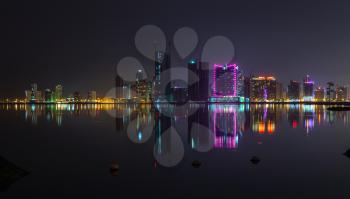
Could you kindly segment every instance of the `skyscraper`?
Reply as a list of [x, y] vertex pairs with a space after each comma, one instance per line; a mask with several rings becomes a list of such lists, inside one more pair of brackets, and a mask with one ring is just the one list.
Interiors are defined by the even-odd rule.
[[237, 102], [242, 101], [243, 97], [241, 96], [243, 92], [242, 93], [242, 88], [238, 88], [244, 83], [238, 81], [243, 81], [243, 78], [240, 73], [239, 68], [236, 64], [232, 64], [222, 65], [215, 64], [212, 73], [211, 97], [211, 101], [215, 102]]
[[166, 52], [160, 51], [156, 51], [155, 54], [155, 75], [154, 79], [153, 92], [154, 100], [157, 102], [162, 102], [166, 101], [167, 97], [166, 96], [166, 91], [167, 85], [171, 83], [170, 80], [170, 73], [169, 69], [171, 68], [171, 44], [169, 43], [166, 48]]
[[36, 83], [32, 83], [31, 86], [31, 99], [32, 101], [36, 101], [38, 96], [37, 84]]
[[45, 102], [50, 103], [54, 101], [53, 97], [54, 98], [53, 92], [49, 89], [45, 89], [44, 96]]
[[59, 86], [58, 84], [55, 88], [55, 100], [57, 101], [61, 101], [63, 98], [63, 86], [59, 84]]
[[309, 75], [308, 75], [304, 78], [303, 87], [303, 97], [304, 101], [312, 101], [314, 98], [314, 82], [311, 80]]
[[117, 102], [120, 102], [125, 99], [125, 95], [124, 93], [125, 87], [123, 78], [116, 72], [115, 85], [116, 90], [114, 91], [116, 92], [115, 95]]
[[[187, 86], [189, 87], [188, 92], [189, 90], [189, 99], [194, 102], [207, 102], [209, 97], [209, 63], [205, 62], [200, 62], [196, 59], [191, 59], [188, 63], [188, 69], [194, 73], [189, 74], [188, 76], [189, 80], [188, 81], [191, 85]], [[197, 77], [193, 77], [191, 74], [195, 74], [196, 76]], [[197, 82], [195, 81], [198, 80]]]
[[291, 80], [289, 85], [288, 86], [288, 97], [290, 101], [299, 101], [300, 99], [300, 82], [295, 81]]
[[284, 92], [284, 88], [282, 83], [278, 82], [276, 82], [276, 101], [280, 101], [280, 102], [284, 100], [284, 95], [283, 97]]
[[343, 86], [339, 86], [338, 88], [337, 86], [336, 93], [336, 99], [338, 102], [342, 102], [347, 101], [348, 97], [347, 98], [348, 94], [347, 87]]
[[249, 77], [244, 77], [244, 82], [243, 87], [244, 93], [243, 91], [244, 95], [245, 100], [246, 99], [250, 99], [250, 94], [251, 84], [250, 84], [251, 82], [251, 78]]
[[136, 82], [140, 81], [144, 79], [143, 72], [142, 70], [138, 70], [136, 74]]

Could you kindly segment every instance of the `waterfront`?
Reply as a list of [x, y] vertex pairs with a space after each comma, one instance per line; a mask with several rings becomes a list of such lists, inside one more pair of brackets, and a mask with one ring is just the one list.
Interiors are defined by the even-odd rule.
[[[144, 105], [99, 105], [87, 104], [55, 105], [0, 105], [0, 118], [2, 129], [0, 136], [0, 155], [31, 173], [14, 183], [6, 192], [0, 193], [8, 198], [15, 198], [33, 196], [40, 198], [84, 197], [91, 198], [111, 196], [122, 197], [141, 197], [145, 195], [154, 198], [207, 197], [268, 198], [348, 198], [347, 188], [350, 184], [350, 160], [342, 154], [350, 147], [349, 120], [349, 112], [332, 112], [326, 110], [327, 106], [313, 105], [277, 105], [269, 104], [235, 105], [160, 105], [156, 106]], [[257, 165], [250, 162], [254, 155], [261, 160]], [[194, 161], [200, 161], [200, 168], [193, 167]], [[118, 171], [110, 170], [113, 165], [120, 167]]]

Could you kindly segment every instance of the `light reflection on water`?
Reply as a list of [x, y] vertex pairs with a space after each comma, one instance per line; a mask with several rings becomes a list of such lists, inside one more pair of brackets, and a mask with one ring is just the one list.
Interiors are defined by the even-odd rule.
[[[116, 130], [128, 134], [130, 140], [136, 143], [143, 143], [149, 139], [150, 134], [154, 133], [156, 137], [156, 145], [160, 151], [163, 146], [161, 136], [163, 132], [172, 127], [181, 131], [185, 131], [188, 135], [188, 142], [193, 149], [207, 145], [213, 142], [213, 148], [222, 148], [233, 149], [237, 148], [240, 138], [247, 133], [251, 133], [259, 135], [274, 135], [283, 123], [287, 123], [290, 129], [302, 129], [307, 135], [311, 134], [313, 130], [316, 126], [331, 125], [336, 122], [340, 122], [347, 127], [349, 123], [348, 112], [337, 112], [327, 111], [326, 106], [318, 105], [273, 105], [269, 104], [247, 105], [221, 105], [217, 104], [209, 105], [188, 105], [187, 107], [179, 109], [175, 106], [171, 105], [159, 105], [156, 107], [149, 105], [116, 105], [110, 104], [106, 105], [96, 104], [68, 104], [46, 105], [32, 105], [17, 104], [13, 105], [0, 105], [0, 110], [24, 112], [24, 117], [26, 121], [34, 125], [40, 125], [41, 120], [61, 126], [64, 124], [64, 116], [71, 116], [78, 117], [84, 115], [94, 118], [99, 118], [103, 112], [107, 112], [111, 118], [115, 119]], [[191, 131], [196, 131], [194, 124], [198, 124], [206, 129], [207, 133], [194, 133]], [[182, 127], [187, 124], [187, 128]]]
[[[136, 190], [139, 198], [156, 193], [156, 198], [167, 196], [165, 193], [177, 194], [175, 198], [183, 198], [186, 193], [197, 193], [201, 198], [231, 196], [233, 188], [237, 198], [323, 198], [324, 194], [332, 198], [348, 198], [349, 176], [349, 159], [342, 154], [349, 148], [350, 135], [348, 134], [349, 112], [328, 112], [325, 106], [303, 105], [189, 105], [181, 108], [171, 105], [158, 106], [142, 105], [41, 105], [37, 106], [23, 105], [1, 105], [0, 107], [0, 117], [3, 127], [1, 135], [0, 154], [33, 173], [14, 185], [6, 195], [21, 198], [46, 191], [49, 199], [59, 186], [65, 192], [71, 191], [72, 187], [81, 195], [87, 197], [94, 191], [111, 195], [123, 194], [128, 195]], [[110, 163], [121, 169], [116, 173], [110, 173]], [[255, 156], [262, 160], [258, 165], [253, 165], [250, 160]], [[197, 159], [201, 164], [200, 168], [194, 168], [193, 164]], [[157, 186], [162, 194], [153, 190]], [[174, 128], [178, 134], [171, 134]], [[206, 187], [215, 187], [214, 191]]]

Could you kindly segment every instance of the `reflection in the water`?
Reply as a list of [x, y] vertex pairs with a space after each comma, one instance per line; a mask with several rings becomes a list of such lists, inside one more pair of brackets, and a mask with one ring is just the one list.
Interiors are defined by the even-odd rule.
[[209, 125], [212, 130], [214, 134], [214, 143], [215, 148], [226, 148], [233, 149], [237, 147], [238, 143], [238, 132], [239, 125], [237, 124], [238, 120], [238, 111], [237, 107], [227, 106], [226, 105], [220, 106], [212, 105], [214, 106], [210, 106], [210, 123]]
[[259, 135], [272, 135], [278, 132], [279, 125], [282, 125], [286, 120], [292, 129], [303, 128], [306, 134], [310, 134], [316, 126], [329, 125], [338, 122], [348, 125], [349, 119], [347, 112], [335, 112], [327, 111], [326, 106], [318, 105], [271, 105], [266, 104], [248, 105], [192, 105], [179, 107], [172, 105], [157, 106], [145, 105], [122, 105], [82, 104], [78, 105], [74, 104], [38, 105], [31, 105], [17, 104], [11, 105], [8, 104], [4, 105], [0, 105], [0, 110], [5, 111], [9, 111], [24, 112], [24, 116], [25, 120], [35, 125], [39, 125], [42, 121], [53, 122], [60, 127], [64, 122], [64, 118], [69, 116], [76, 117], [87, 115], [93, 118], [99, 118], [102, 112], [107, 112], [111, 117], [115, 117], [116, 131], [128, 134], [129, 139], [136, 143], [143, 143], [149, 140], [154, 132], [155, 138], [155, 148], [157, 152], [164, 153], [170, 150], [168, 143], [171, 143], [171, 137], [161, 135], [172, 126], [180, 133], [188, 135], [188, 143], [193, 149], [207, 151], [206, 147], [211, 145], [215, 148], [222, 148], [233, 149], [237, 148], [240, 137], [247, 133], [251, 133]]

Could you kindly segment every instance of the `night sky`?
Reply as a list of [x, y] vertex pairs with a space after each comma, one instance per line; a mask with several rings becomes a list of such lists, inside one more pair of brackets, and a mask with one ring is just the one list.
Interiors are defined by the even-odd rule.
[[[350, 62], [350, 2], [333, 0], [333, 1], [284, 1], [278, 0], [252, 1], [218, 0], [209, 2], [188, 0], [169, 1], [161, 0], [152, 1], [130, 0], [126, 1], [92, 2], [87, 0], [78, 2], [62, 1], [13, 1], [1, 4], [1, 59], [0, 98], [17, 96], [24, 97], [24, 90], [29, 88], [31, 82], [38, 82], [39, 89], [52, 88], [59, 83], [64, 86], [64, 94], [67, 95], [76, 90], [80, 91], [83, 95], [89, 90], [96, 90], [101, 97], [114, 85], [114, 64], [127, 55], [136, 57], [147, 67], [153, 68], [153, 62], [144, 58], [136, 49], [134, 43], [135, 34], [142, 25], [153, 24], [159, 26], [171, 37], [176, 30], [184, 26], [192, 27], [198, 33], [200, 44], [192, 56], [198, 56], [204, 42], [212, 36], [221, 35], [228, 37], [233, 41], [236, 53], [235, 62], [241, 66], [246, 74], [271, 74], [286, 85], [290, 79], [301, 80], [306, 74], [310, 74], [317, 84], [325, 84], [329, 79], [341, 84], [349, 84]], [[176, 64], [185, 65], [187, 60], [176, 60]]]

